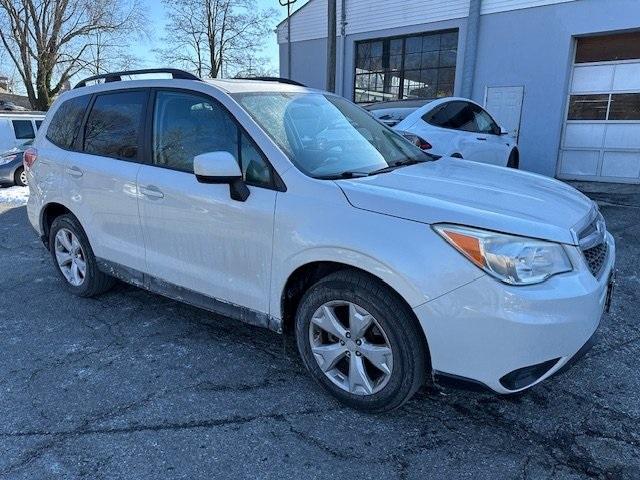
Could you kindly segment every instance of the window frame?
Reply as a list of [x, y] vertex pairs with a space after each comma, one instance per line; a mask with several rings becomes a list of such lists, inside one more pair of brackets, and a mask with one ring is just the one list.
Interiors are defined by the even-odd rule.
[[[126, 88], [102, 91], [93, 93], [84, 114], [79, 135], [77, 137], [74, 145], [75, 151], [79, 153], [133, 163], [146, 164], [148, 159], [147, 146], [145, 139], [148, 117], [147, 115], [150, 97], [150, 89], [145, 87], [137, 88]], [[141, 114], [141, 127], [138, 133], [138, 139], [139, 151], [137, 157], [139, 157], [134, 159], [94, 153], [85, 151], [85, 136], [88, 120], [98, 96], [110, 95], [121, 93], [128, 93], [130, 92], [144, 92], [146, 95]]]
[[[441, 35], [455, 33], [457, 42], [455, 47], [456, 57], [456, 61], [453, 66], [443, 67], [438, 66], [435, 70], [439, 71], [440, 69], [453, 68], [454, 74], [451, 93], [455, 95], [456, 80], [458, 76], [458, 58], [460, 51], [460, 29], [456, 27], [443, 29], [409, 33], [405, 34], [361, 39], [353, 42], [353, 51], [352, 78], [353, 84], [351, 101], [359, 105], [384, 102], [385, 101], [398, 101], [407, 100], [404, 96], [404, 88], [407, 70], [405, 63], [407, 53], [406, 48], [406, 40], [413, 37], [417, 37]], [[358, 49], [361, 44], [382, 42], [382, 69], [379, 71], [368, 71], [368, 75], [375, 74], [380, 74], [385, 75], [393, 73], [389, 66], [393, 55], [399, 55], [401, 58], [401, 64], [397, 72], [399, 78], [398, 93], [398, 98], [376, 102], [365, 101], [359, 103], [356, 99], [356, 84], [358, 75]], [[398, 54], [391, 54], [390, 50], [391, 42], [395, 40], [402, 40], [402, 52]], [[437, 50], [438, 54], [452, 49]], [[387, 67], [385, 67], [385, 51], [387, 54]], [[409, 69], [409, 71], [421, 71], [426, 69], [418, 69]], [[437, 97], [437, 91], [436, 96], [431, 98], [435, 99], [444, 97]], [[436, 81], [436, 91], [439, 84]], [[423, 55], [425, 52], [421, 50], [420, 54]], [[408, 100], [414, 100], [413, 97]]]
[[163, 165], [156, 164], [153, 157], [153, 141], [154, 129], [153, 120], [158, 92], [170, 92], [186, 94], [202, 98], [208, 102], [214, 104], [219, 107], [231, 118], [237, 129], [237, 135], [236, 142], [238, 149], [238, 156], [237, 160], [242, 173], [241, 143], [240, 144], [243, 133], [260, 156], [261, 156], [270, 171], [272, 181], [270, 185], [260, 184], [243, 180], [249, 186], [282, 192], [285, 192], [287, 189], [285, 184], [265, 153], [258, 145], [249, 133], [240, 123], [233, 113], [219, 100], [208, 94], [200, 91], [174, 87], [149, 87], [150, 92], [147, 103], [145, 137], [145, 141], [144, 150], [146, 154], [144, 163], [157, 168], [161, 168], [178, 172], [194, 176], [194, 172], [188, 172], [181, 169]]

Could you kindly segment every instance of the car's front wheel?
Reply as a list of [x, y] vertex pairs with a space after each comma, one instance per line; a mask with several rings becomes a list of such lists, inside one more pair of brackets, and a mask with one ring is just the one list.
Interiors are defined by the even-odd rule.
[[99, 270], [94, 254], [84, 231], [79, 222], [73, 215], [65, 214], [56, 218], [53, 222], [50, 229], [49, 242], [50, 251], [57, 271], [64, 281], [68, 290], [81, 297], [91, 297], [106, 291], [114, 285], [115, 279], [105, 274]]
[[397, 408], [407, 401], [424, 382], [428, 371], [428, 352], [420, 329], [408, 306], [389, 288], [376, 279], [360, 272], [345, 269], [325, 277], [308, 290], [301, 301], [296, 315], [296, 340], [303, 362], [315, 380], [337, 398], [351, 407], [370, 412], [380, 412]]

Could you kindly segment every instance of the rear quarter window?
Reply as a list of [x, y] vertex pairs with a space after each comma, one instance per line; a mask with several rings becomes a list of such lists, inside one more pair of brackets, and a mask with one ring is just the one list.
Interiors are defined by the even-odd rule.
[[69, 150], [73, 149], [75, 141], [78, 136], [84, 115], [91, 96], [85, 95], [72, 98], [64, 102], [56, 111], [48, 127], [46, 136], [51, 142], [60, 147]]

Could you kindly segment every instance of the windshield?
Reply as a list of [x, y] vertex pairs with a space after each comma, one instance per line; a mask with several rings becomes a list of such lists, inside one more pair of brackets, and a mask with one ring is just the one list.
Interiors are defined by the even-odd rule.
[[319, 93], [296, 93], [271, 92], [237, 94], [233, 96], [302, 172], [315, 178], [335, 178], [368, 174], [391, 167], [431, 160], [430, 156], [370, 116], [367, 112], [341, 97]]

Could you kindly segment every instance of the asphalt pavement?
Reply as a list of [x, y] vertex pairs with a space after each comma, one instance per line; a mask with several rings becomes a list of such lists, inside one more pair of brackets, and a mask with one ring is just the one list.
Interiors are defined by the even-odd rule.
[[518, 396], [504, 397], [485, 393], [425, 388], [403, 408], [385, 415], [364, 415], [343, 407], [318, 388], [304, 371], [291, 338], [246, 325], [122, 284], [97, 299], [78, 299], [64, 291], [49, 256], [28, 224], [24, 206], [0, 205], [0, 479], [108, 479], [317, 478], [390, 479], [603, 478], [640, 479], [640, 191], [632, 189], [621, 196], [589, 192], [602, 203], [602, 210], [617, 243], [619, 282], [611, 313], [603, 318], [599, 343], [567, 373], [549, 380]]

